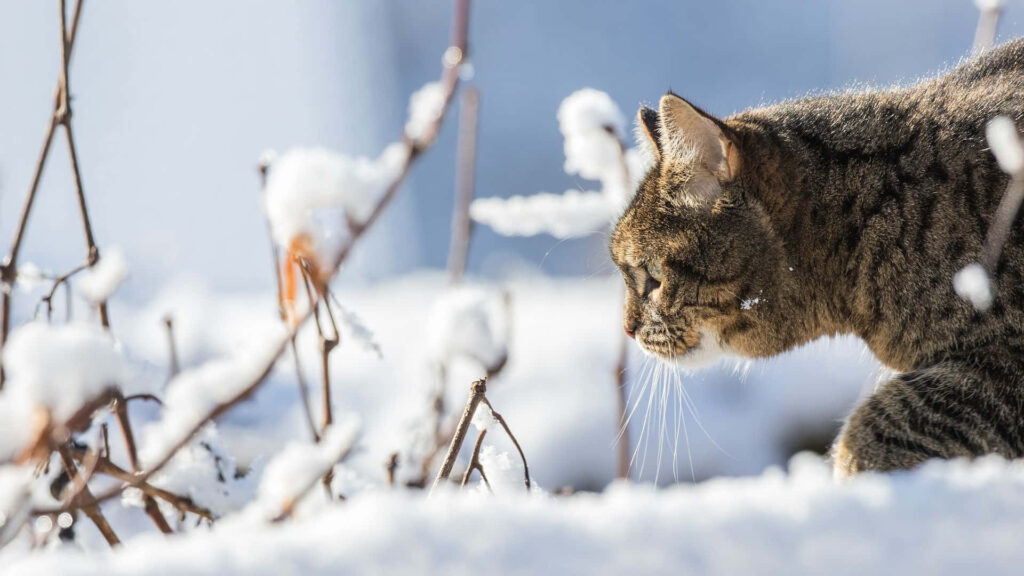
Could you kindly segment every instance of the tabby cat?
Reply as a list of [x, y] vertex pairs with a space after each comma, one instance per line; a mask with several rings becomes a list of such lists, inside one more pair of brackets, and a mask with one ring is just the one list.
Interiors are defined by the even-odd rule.
[[1016, 40], [914, 87], [807, 98], [754, 109], [720, 120], [671, 93], [661, 98], [658, 111], [641, 107], [636, 124], [655, 162], [612, 234], [611, 253], [628, 286], [623, 327], [646, 351], [672, 362], [695, 365], [724, 353], [748, 357], [769, 357], [823, 336], [854, 334], [864, 340], [877, 359], [901, 373], [884, 384], [850, 416], [832, 450], [837, 475], [910, 468], [929, 458], [971, 457], [989, 453], [1024, 457], [1024, 233], [1018, 220], [992, 276], [996, 291], [990, 310], [981, 313], [955, 294], [951, 279], [960, 268], [980, 258], [988, 226], [1008, 182], [985, 143], [985, 124], [993, 117], [1006, 114], [1020, 126], [1024, 108], [1024, 40]]

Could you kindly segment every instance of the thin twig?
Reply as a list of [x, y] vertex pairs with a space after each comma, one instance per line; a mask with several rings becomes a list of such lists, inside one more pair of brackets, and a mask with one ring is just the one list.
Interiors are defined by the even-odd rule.
[[528, 492], [531, 488], [531, 481], [527, 461], [524, 453], [518, 441], [505, 420], [502, 415], [495, 410], [485, 396], [482, 401], [490, 411], [491, 415], [502, 427], [520, 455], [524, 468], [524, 482]]
[[[110, 546], [114, 547], [119, 545], [120, 541], [100, 509], [97, 501], [93, 496], [87, 485], [84, 485], [79, 493], [71, 501], [85, 500], [82, 504], [78, 506], [95, 525]], [[64, 445], [58, 449], [65, 470], [70, 478], [75, 478], [79, 472], [68, 447]]]
[[129, 395], [124, 397], [125, 402], [130, 402], [136, 400], [141, 400], [150, 401], [156, 403], [161, 406], [163, 405], [162, 399], [157, 396], [153, 394], [147, 393], [139, 393], [137, 394]]
[[291, 337], [291, 349], [296, 371], [296, 379], [301, 401], [312, 438], [315, 442], [319, 442], [320, 435], [315, 422], [310, 399], [309, 388], [304, 376], [301, 365], [295, 337]]
[[173, 378], [180, 372], [179, 358], [174, 333], [174, 325], [173, 318], [168, 315], [163, 320], [166, 330], [168, 341], [169, 358], [170, 368], [170, 377]]
[[[60, 102], [56, 115], [59, 123], [63, 126], [81, 219], [87, 247], [87, 260], [95, 265], [99, 258], [99, 251], [96, 244], [87, 208], [85, 195], [71, 121], [72, 117], [69, 68], [70, 58], [70, 48], [67, 39], [65, 20], [65, 0], [58, 0], [60, 9], [59, 16], [61, 31], [61, 70], [60, 83], [62, 87]], [[100, 301], [97, 306], [99, 313], [101, 325], [109, 330], [110, 325], [106, 301]]]
[[[52, 318], [52, 301], [58, 288], [62, 285], [70, 285], [69, 281], [71, 277], [87, 269], [93, 265], [93, 262], [87, 262], [73, 268], [69, 271], [56, 277], [46, 295], [42, 297], [36, 308], [34, 315], [38, 317], [40, 307], [45, 304], [47, 309], [47, 319], [49, 322]], [[71, 295], [70, 290], [66, 294], [66, 298], [70, 301]]]
[[[17, 276], [17, 262], [22, 243], [57, 127], [60, 123], [58, 112], [63, 101], [64, 83], [59, 80], [53, 98], [53, 109], [44, 138], [44, 142], [37, 159], [29, 189], [24, 202], [9, 252], [0, 264], [0, 351], [6, 342], [10, 329], [10, 320], [12, 308], [13, 286]], [[82, 0], [76, 0], [70, 31], [64, 26], [65, 8], [63, 1], [59, 5], [60, 9], [62, 67], [70, 61], [76, 37], [81, 14]], [[0, 364], [0, 389], [3, 388], [5, 378], [4, 367]]]
[[1005, 192], [992, 219], [987, 235], [981, 263], [990, 274], [994, 277], [1004, 245], [1008, 239], [1018, 212], [1024, 198], [1024, 171], [1013, 174]]
[[485, 378], [474, 381], [470, 388], [471, 392], [464, 410], [455, 431], [441, 467], [438, 472], [431, 489], [431, 494], [443, 480], [447, 480], [450, 475], [466, 435], [474, 414], [481, 401], [485, 401], [486, 385], [487, 380]]
[[399, 455], [396, 451], [389, 456], [389, 457], [385, 467], [387, 475], [387, 483], [389, 487], [394, 487], [396, 471], [398, 467]]
[[619, 335], [620, 343], [619, 358], [615, 368], [614, 377], [616, 392], [618, 424], [621, 428], [616, 447], [616, 479], [628, 479], [631, 447], [630, 435], [627, 421], [628, 399], [626, 381], [626, 376], [628, 353], [628, 338], [623, 330]]
[[998, 23], [1002, 10], [1001, 6], [997, 3], [991, 1], [991, 5], [981, 9], [980, 12], [972, 49], [972, 55], [977, 56], [991, 48], [994, 44]]
[[476, 469], [481, 473], [481, 478], [484, 475], [483, 468], [479, 460], [479, 455], [485, 435], [486, 436], [487, 430], [485, 429], [480, 431], [473, 447], [470, 461], [463, 474], [460, 484], [460, 486], [465, 486], [469, 479], [473, 470]]
[[[180, 496], [164, 489], [155, 486], [149, 483], [143, 482], [136, 487], [146, 495], [164, 500], [180, 511], [192, 513], [206, 520], [212, 521], [217, 518], [210, 510], [198, 505], [188, 497]], [[97, 461], [96, 472], [127, 482], [132, 481], [135, 475], [115, 464], [107, 457], [102, 457]], [[80, 451], [72, 449], [73, 454], [80, 455]]]
[[[127, 403], [121, 393], [117, 392], [114, 399], [113, 407], [116, 418], [122, 433], [125, 446], [132, 472], [138, 472], [140, 468], [136, 443], [127, 410]], [[150, 495], [144, 495], [143, 499], [145, 512], [162, 533], [169, 534], [173, 532], [156, 503]]]
[[[453, 42], [446, 54], [442, 83], [445, 87], [445, 97], [442, 108], [426, 137], [413, 145], [400, 173], [380, 199], [368, 219], [354, 229], [346, 247], [335, 261], [329, 276], [335, 275], [356, 242], [377, 219], [403, 182], [414, 159], [420, 155], [433, 144], [449, 108], [454, 90], [458, 83], [458, 71], [465, 58], [468, 20], [469, 0], [455, 0], [452, 33]], [[215, 420], [251, 395], [262, 384], [286, 349], [291, 339], [313, 314], [311, 305], [289, 323], [287, 336], [279, 342], [256, 377], [244, 388], [230, 398], [217, 405], [194, 425], [150, 468], [137, 474], [123, 486], [115, 487], [93, 498], [98, 502], [118, 496], [125, 488], [143, 483], [162, 468], [209, 422]]]
[[467, 264], [473, 225], [469, 215], [469, 208], [474, 196], [476, 148], [479, 112], [479, 92], [470, 85], [462, 92], [460, 102], [458, 141], [456, 164], [456, 186], [451, 228], [451, 236], [448, 259], [449, 280], [453, 284], [461, 283]]

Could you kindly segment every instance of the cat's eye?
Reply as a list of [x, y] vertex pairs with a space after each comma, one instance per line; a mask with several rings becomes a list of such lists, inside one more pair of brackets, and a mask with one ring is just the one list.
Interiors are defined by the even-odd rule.
[[660, 287], [663, 279], [663, 271], [660, 262], [655, 260], [648, 263], [646, 267], [646, 274], [643, 293], [645, 297], [650, 295], [652, 292]]
[[663, 273], [662, 266], [660, 262], [661, 261], [653, 260], [647, 264], [646, 269], [648, 277], [652, 278], [660, 283], [663, 278]]

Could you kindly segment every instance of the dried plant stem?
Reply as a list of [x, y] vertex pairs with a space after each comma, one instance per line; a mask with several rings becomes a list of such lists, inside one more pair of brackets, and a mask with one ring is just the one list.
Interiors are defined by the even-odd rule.
[[502, 415], [495, 410], [485, 396], [482, 401], [490, 411], [492, 416], [501, 426], [515, 447], [520, 457], [524, 467], [524, 482], [528, 492], [531, 488], [531, 482], [528, 465], [525, 455], [517, 439], [513, 433]]
[[994, 276], [1004, 246], [1009, 237], [1015, 220], [1024, 199], [1024, 170], [1013, 175], [993, 217], [987, 234], [986, 241], [982, 257], [982, 264], [990, 274]]
[[[331, 277], [336, 273], [356, 242], [377, 219], [403, 182], [414, 159], [420, 155], [433, 144], [445, 117], [458, 82], [458, 72], [466, 53], [469, 0], [455, 0], [452, 31], [452, 43], [446, 56], [442, 82], [445, 87], [445, 97], [442, 108], [426, 138], [411, 146], [411, 151], [400, 173], [383, 195], [366, 221], [353, 229], [349, 242], [333, 264]], [[280, 341], [268, 356], [266, 363], [249, 384], [233, 396], [215, 407], [186, 432], [152, 467], [136, 474], [122, 486], [116, 487], [92, 498], [90, 503], [103, 501], [117, 496], [127, 487], [140, 485], [161, 469], [209, 422], [215, 420], [251, 395], [265, 380], [293, 337], [314, 313], [312, 306], [297, 314], [289, 324], [287, 336]], [[83, 503], [73, 502], [58, 511], [82, 507]]]
[[315, 442], [319, 442], [320, 436], [316, 425], [310, 400], [309, 388], [302, 370], [295, 337], [291, 338], [290, 346], [295, 366], [297, 384], [301, 401], [312, 438]]
[[[197, 505], [189, 498], [177, 495], [171, 492], [142, 481], [137, 487], [144, 495], [164, 500], [180, 511], [192, 513], [204, 519], [211, 521], [216, 519], [212, 512], [205, 508]], [[134, 478], [134, 474], [114, 464], [108, 457], [104, 456], [97, 461], [96, 472], [124, 481], [129, 482]], [[82, 457], [81, 452], [73, 449], [72, 451], [77, 457]]]
[[[57, 127], [61, 124], [62, 104], [66, 104], [66, 74], [62, 73], [53, 97], [53, 110], [39, 155], [34, 169], [32, 179], [20, 215], [10, 250], [0, 265], [0, 323], [0, 350], [2, 350], [10, 330], [13, 287], [17, 277], [17, 262], [25, 232]], [[62, 69], [66, 70], [74, 45], [80, 19], [82, 0], [77, 0], [74, 10], [70, 30], [65, 27], [65, 6], [63, 0], [59, 3], [60, 13]], [[5, 374], [2, 365], [0, 365], [0, 390], [4, 387]]]
[[[70, 279], [75, 275], [87, 269], [94, 263], [88, 261], [55, 278], [49, 290], [46, 295], [42, 297], [36, 308], [35, 315], [38, 316], [40, 306], [45, 304], [47, 309], [47, 320], [51, 321], [53, 308], [52, 302], [58, 288], [62, 285], [70, 285]], [[66, 294], [67, 300], [70, 304], [71, 296], [70, 290]]]
[[472, 232], [472, 221], [469, 214], [469, 209], [474, 196], [476, 155], [479, 111], [479, 92], [470, 85], [461, 94], [460, 105], [458, 143], [456, 165], [456, 184], [454, 205], [451, 226], [451, 237], [448, 260], [448, 271], [450, 283], [456, 284], [462, 281], [467, 264]]
[[[127, 402], [121, 394], [116, 392], [113, 404], [115, 416], [121, 430], [130, 465], [133, 472], [138, 472], [140, 468], [136, 443], [127, 410]], [[173, 529], [170, 527], [152, 496], [144, 495], [143, 500], [145, 512], [161, 532], [166, 534], [173, 533]]]
[[389, 457], [385, 465], [387, 484], [389, 487], [393, 487], [395, 483], [396, 469], [397, 471], [399, 460], [399, 454], [394, 451]]
[[170, 377], [173, 378], [179, 374], [180, 370], [180, 366], [179, 359], [174, 332], [174, 324], [172, 316], [166, 316], [163, 320], [166, 329], [168, 344], [170, 371]]
[[616, 446], [616, 479], [628, 479], [631, 447], [630, 435], [627, 422], [628, 400], [626, 381], [626, 374], [628, 354], [628, 338], [624, 332], [620, 334], [619, 357], [615, 370], [616, 396], [617, 402], [618, 420], [621, 431]]
[[441, 467], [438, 472], [431, 489], [431, 493], [436, 490], [440, 483], [449, 478], [475, 412], [481, 401], [485, 401], [486, 385], [487, 379], [483, 378], [472, 383], [470, 390], [471, 392], [464, 410], [455, 431]]
[[[87, 485], [83, 485], [81, 491], [73, 500], [83, 500], [82, 504], [78, 507], [94, 524], [111, 547], [118, 546], [121, 542], [100, 509], [98, 501], [93, 496]], [[78, 470], [68, 446], [63, 446], [58, 449], [65, 470], [70, 478], [75, 478], [78, 474]]]
[[488, 431], [485, 429], [480, 431], [473, 447], [470, 462], [463, 475], [459, 486], [465, 486], [474, 470], [477, 470], [488, 489], [491, 489], [490, 484], [487, 478], [483, 467], [480, 463], [479, 458], [480, 451], [482, 447], [482, 443]]
[[993, 6], [995, 7], [982, 9], [980, 12], [972, 49], [972, 55], [977, 56], [986, 50], [990, 49], [994, 44], [998, 23], [1002, 10], [1000, 6]]

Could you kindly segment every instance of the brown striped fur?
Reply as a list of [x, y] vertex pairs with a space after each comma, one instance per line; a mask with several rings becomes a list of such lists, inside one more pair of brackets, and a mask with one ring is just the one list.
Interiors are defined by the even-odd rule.
[[994, 115], [1008, 115], [1021, 126], [1024, 109], [1024, 40], [1015, 40], [966, 63], [947, 74], [907, 88], [808, 98], [750, 110], [720, 121], [672, 94], [663, 97], [658, 110], [642, 109], [637, 122], [649, 138], [655, 163], [613, 233], [610, 250], [626, 281], [625, 325], [646, 351], [674, 361], [709, 358], [719, 351], [750, 357], [769, 357], [825, 335], [856, 334], [884, 364], [903, 372], [879, 388], [849, 419], [833, 452], [840, 473], [912, 467], [926, 459], [999, 453], [1009, 457], [1024, 457], [1024, 223], [1017, 221], [994, 276], [997, 292], [991, 310], [979, 313], [953, 293], [952, 276], [966, 264], [979, 259], [987, 227], [1008, 181], [986, 146], [983, 127]]

